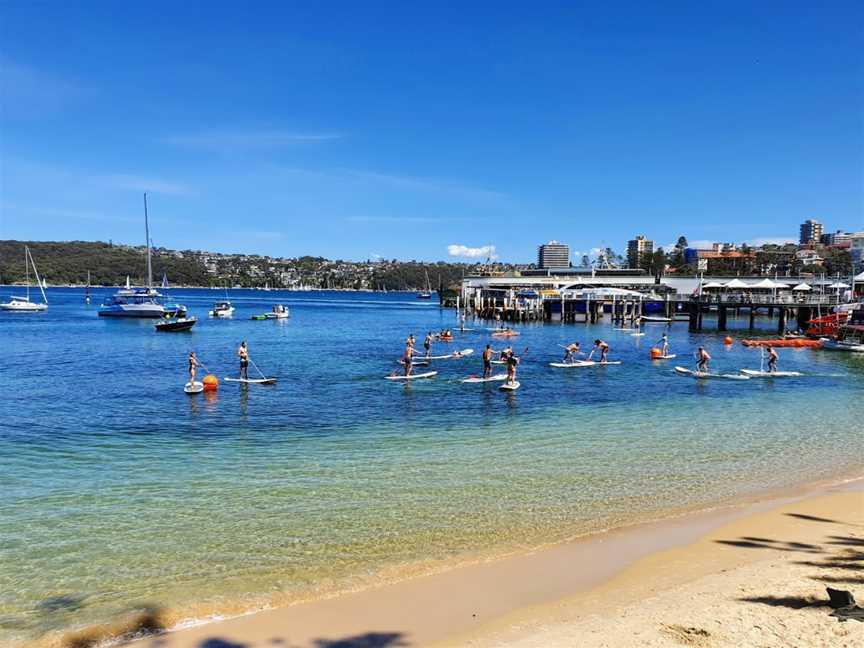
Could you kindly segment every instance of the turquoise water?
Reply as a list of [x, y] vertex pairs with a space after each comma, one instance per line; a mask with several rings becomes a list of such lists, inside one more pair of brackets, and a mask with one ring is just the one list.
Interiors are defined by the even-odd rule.
[[[6, 351], [0, 386], [0, 644], [43, 640], [73, 628], [108, 622], [144, 605], [158, 607], [172, 621], [238, 612], [424, 571], [464, 559], [497, 554], [688, 508], [711, 506], [755, 491], [844, 474], [862, 466], [864, 359], [821, 351], [781, 349], [781, 368], [806, 372], [801, 379], [699, 382], [673, 374], [670, 363], [651, 363], [647, 352], [664, 327], [651, 324], [638, 339], [605, 325], [526, 325], [513, 345], [524, 354], [520, 391], [505, 396], [492, 385], [461, 385], [459, 379], [480, 371], [479, 351], [490, 338], [484, 324], [435, 350], [472, 347], [474, 358], [438, 362], [436, 379], [405, 385], [382, 380], [396, 365], [405, 336], [454, 325], [455, 314], [406, 294], [231, 292], [237, 311], [233, 320], [207, 320], [206, 310], [222, 293], [182, 289], [171, 294], [203, 319], [189, 334], [154, 333], [151, 322], [104, 320], [82, 303], [80, 290], [50, 290], [51, 309], [42, 315], [0, 314], [0, 334]], [[253, 361], [280, 381], [272, 387], [222, 384], [216, 395], [184, 395], [186, 353], [192, 349], [220, 377], [236, 372], [234, 352], [241, 339], [248, 339]], [[719, 334], [692, 335], [678, 322], [671, 331], [672, 350], [689, 367], [694, 347], [705, 343], [722, 372], [759, 366], [758, 350], [723, 346]], [[622, 366], [561, 371], [547, 367], [562, 354], [557, 346], [575, 339], [587, 344], [597, 336], [608, 341]], [[278, 300], [290, 305], [291, 319], [281, 322], [248, 320]]]

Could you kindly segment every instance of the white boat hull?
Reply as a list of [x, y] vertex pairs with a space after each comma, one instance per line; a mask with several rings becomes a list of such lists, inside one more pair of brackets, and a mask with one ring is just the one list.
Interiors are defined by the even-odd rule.
[[47, 304], [30, 302], [25, 300], [21, 300], [13, 297], [10, 302], [0, 304], [0, 309], [5, 311], [22, 312], [39, 312], [47, 310]]

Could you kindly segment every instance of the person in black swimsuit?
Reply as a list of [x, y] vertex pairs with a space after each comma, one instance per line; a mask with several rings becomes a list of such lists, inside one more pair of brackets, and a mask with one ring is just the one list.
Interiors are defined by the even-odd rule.
[[247, 344], [245, 340], [243, 340], [238, 350], [238, 354], [240, 361], [240, 379], [248, 379], [248, 372], [249, 358]]
[[198, 363], [195, 352], [193, 350], [189, 355], [188, 362], [189, 384], [194, 387], [196, 375]]

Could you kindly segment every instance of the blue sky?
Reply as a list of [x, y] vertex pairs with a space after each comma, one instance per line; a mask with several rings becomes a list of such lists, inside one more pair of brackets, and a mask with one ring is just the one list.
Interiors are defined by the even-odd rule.
[[156, 246], [363, 259], [373, 257], [437, 260], [492, 244], [502, 260], [531, 261], [538, 243], [558, 238], [580, 252], [604, 245], [619, 250], [638, 232], [667, 245], [683, 233], [691, 240], [753, 241], [797, 237], [797, 224], [807, 217], [822, 220], [828, 229], [864, 229], [864, 3], [705, 3], [458, 3], [410, 7], [413, 3], [3, 3], [0, 7], [0, 238], [142, 242], [142, 192], [148, 190]]

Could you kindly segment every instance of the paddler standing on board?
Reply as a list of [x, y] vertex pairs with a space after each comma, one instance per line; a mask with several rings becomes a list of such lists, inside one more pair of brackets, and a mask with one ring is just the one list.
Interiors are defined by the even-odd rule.
[[464, 333], [465, 329], [465, 322], [466, 318], [464, 312], [463, 312], [461, 313], [460, 314], [460, 320], [459, 318], [460, 324], [460, 332]]
[[430, 330], [424, 340], [424, 345], [425, 355], [427, 359], [431, 356], [431, 352], [433, 339], [433, 335]]
[[193, 350], [189, 355], [188, 362], [189, 384], [190, 386], [194, 387], [198, 363], [196, 355]]
[[503, 349], [500, 353], [499, 360], [505, 362], [508, 360], [509, 356], [513, 354], [512, 346], [509, 345]]
[[697, 351], [697, 372], [705, 373], [709, 373], [709, 365], [711, 358], [710, 354], [706, 351], [704, 347], [700, 346]]
[[580, 345], [577, 341], [564, 347], [565, 351], [565, 355], [562, 361], [564, 363], [570, 363], [575, 362], [576, 356], [580, 350]]
[[406, 377], [411, 375], [413, 367], [413, 356], [415, 352], [412, 342], [413, 336], [409, 336], [404, 353], [403, 352], [402, 362], [404, 366], [404, 374]]
[[491, 362], [494, 354], [494, 350], [492, 349], [490, 344], [487, 344], [484, 350], [482, 355], [483, 365], [483, 379], [490, 377], [492, 372], [492, 366]]
[[516, 383], [516, 373], [519, 360], [511, 350], [506, 359], [507, 365], [507, 384], [513, 385], [512, 384]]
[[768, 373], [772, 373], [776, 372], [777, 368], [777, 362], [779, 358], [779, 354], [772, 346], [768, 345], [766, 350], [768, 357]]
[[593, 357], [595, 351], [600, 351], [600, 358], [599, 363], [604, 364], [607, 362], [608, 358], [609, 345], [604, 341], [600, 339], [595, 339], [594, 346], [588, 358], [590, 361]]
[[659, 344], [661, 353], [661, 357], [666, 357], [669, 353], [669, 348], [668, 333], [664, 332], [658, 344]]
[[249, 355], [246, 341], [244, 339], [241, 343], [237, 353], [240, 363], [240, 378], [244, 380], [248, 380], [248, 375]]

